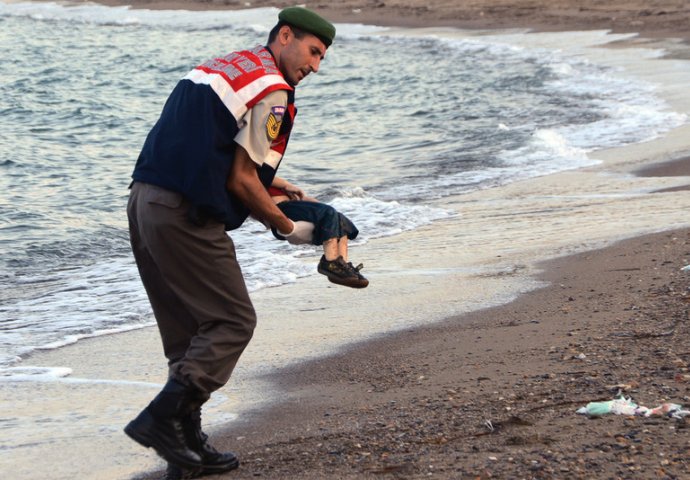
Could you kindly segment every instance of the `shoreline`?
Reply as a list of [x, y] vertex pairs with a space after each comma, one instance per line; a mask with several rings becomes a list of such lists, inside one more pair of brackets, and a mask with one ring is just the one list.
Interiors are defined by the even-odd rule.
[[[567, 452], [568, 434], [581, 441], [589, 472], [604, 464], [610, 475], [661, 468], [670, 473], [687, 472], [688, 443], [682, 443], [683, 424], [635, 419], [606, 418], [593, 422], [571, 414], [579, 403], [615, 394], [607, 385], [637, 383], [625, 392], [649, 407], [662, 396], [688, 405], [687, 386], [674, 376], [684, 374], [688, 359], [681, 350], [669, 363], [660, 363], [644, 349], [669, 351], [662, 341], [671, 337], [648, 337], [659, 342], [637, 347], [603, 341], [611, 324], [624, 334], [665, 322], [654, 310], [662, 297], [677, 310], [661, 305], [671, 315], [681, 314], [688, 282], [673, 269], [688, 258], [688, 228], [669, 230], [647, 237], [655, 225], [636, 218], [628, 231], [619, 224], [597, 232], [609, 215], [626, 215], [626, 206], [620, 203], [603, 212], [601, 225], [595, 222], [580, 236], [572, 233], [539, 257], [539, 245], [506, 265], [514, 265], [520, 278], [535, 277], [534, 269], [547, 268], [543, 276], [552, 286], [519, 295], [518, 299], [501, 306], [448, 318], [430, 326], [404, 328], [377, 339], [357, 343], [334, 355], [306, 361], [258, 380], [283, 388], [277, 407], [248, 412], [239, 422], [214, 424], [210, 432], [215, 446], [239, 451], [242, 465], [239, 471], [211, 478], [415, 478], [432, 474], [437, 478], [457, 478], [461, 474], [507, 478], [514, 474], [587, 478], [576, 458]], [[528, 195], [557, 196], [596, 195], [628, 195], [647, 216], [660, 197], [688, 187], [678, 175], [687, 176], [690, 148], [686, 140], [661, 139], [650, 145], [634, 146], [601, 153], [605, 165], [555, 175], [560, 179], [542, 177], [490, 193], [480, 192], [457, 199], [470, 223], [499, 198], [511, 198], [556, 212], [546, 219], [557, 220], [560, 199], [544, 205]], [[165, 377], [155, 329], [116, 336], [131, 339], [139, 351], [114, 377], [158, 379]], [[324, 289], [320, 279], [308, 279], [283, 291], [263, 292], [255, 303], [285, 302], [293, 291], [317, 292], [321, 299], [341, 307], [356, 298], [336, 289]], [[99, 338], [48, 355], [52, 358], [68, 357], [75, 366], [86, 349], [113, 356], [122, 349], [117, 338]], [[112, 388], [109, 392], [136, 410], [141, 404], [141, 393]], [[411, 257], [434, 253], [433, 247], [416, 254], [414, 245], [423, 232], [397, 240]], [[112, 365], [89, 366], [87, 378], [113, 378]], [[229, 397], [245, 388], [243, 375], [232, 379], [222, 393]], [[152, 452], [127, 444], [133, 462], [152, 459]], [[659, 223], [685, 207], [670, 197]], [[425, 263], [406, 258], [400, 261], [406, 276]], [[416, 280], [441, 283], [456, 279], [445, 272], [430, 279], [417, 273]], [[633, 376], [627, 373], [638, 366], [626, 360], [626, 354], [650, 363]], [[382, 242], [373, 242], [365, 248], [371, 257], [386, 250]], [[502, 427], [494, 436], [483, 431], [485, 418]], [[545, 255], [563, 257], [532, 268], [530, 262]], [[379, 281], [395, 279], [398, 259]], [[626, 176], [637, 168], [654, 170], [631, 180]], [[659, 371], [665, 375], [662, 385], [647, 385]], [[621, 450], [635, 461], [617, 467]], [[609, 360], [621, 361], [621, 366], [600, 372]], [[678, 328], [672, 338], [680, 343], [688, 331]], [[349, 320], [354, 324], [363, 320], [361, 308]], [[571, 400], [565, 398], [572, 388], [584, 394]], [[512, 424], [511, 413], [532, 425]], [[656, 290], [640, 288], [643, 275]], [[520, 365], [512, 365], [499, 355], [520, 359]], [[135, 478], [160, 478], [158, 470]], [[262, 321], [280, 310], [270, 310], [259, 315]], [[626, 437], [634, 429], [646, 429], [650, 432]], [[680, 174], [662, 175], [681, 164]], [[443, 225], [453, 235], [463, 230]], [[585, 206], [566, 204], [577, 213]], [[631, 231], [635, 238], [616, 242]], [[393, 298], [385, 291], [372, 298]], [[548, 186], [536, 191], [530, 187], [543, 183]], [[584, 185], [582, 191], [573, 190], [570, 184]], [[584, 253], [565, 258], [573, 249]], [[681, 37], [676, 30], [669, 30], [670, 37]], [[394, 21], [395, 15], [375, 17]], [[637, 323], [624, 324], [631, 315]], [[659, 449], [650, 444], [661, 438]], [[539, 342], [548, 338], [548, 350]], [[595, 269], [613, 264], [609, 271]], [[465, 334], [456, 345], [450, 341]], [[574, 220], [567, 229], [580, 226]], [[483, 275], [514, 275], [500, 272]], [[586, 359], [572, 359], [582, 353]]]

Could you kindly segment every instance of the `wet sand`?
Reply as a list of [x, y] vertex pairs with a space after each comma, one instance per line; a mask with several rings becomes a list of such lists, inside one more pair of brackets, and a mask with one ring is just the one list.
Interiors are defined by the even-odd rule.
[[[214, 445], [236, 451], [243, 462], [240, 470], [217, 478], [321, 479], [326, 478], [682, 478], [690, 474], [687, 421], [608, 416], [594, 421], [573, 413], [589, 401], [612, 398], [619, 390], [647, 407], [666, 401], [690, 404], [688, 377], [690, 354], [687, 344], [690, 273], [679, 270], [690, 262], [690, 222], [687, 218], [690, 144], [687, 125], [654, 142], [596, 153], [603, 164], [463, 196], [449, 201], [463, 216], [433, 226], [462, 248], [455, 256], [447, 252], [448, 243], [425, 243], [425, 229], [363, 246], [357, 254], [369, 259], [371, 287], [358, 296], [310, 278], [295, 285], [259, 292], [254, 298], [264, 328], [282, 328], [271, 321], [295, 315], [295, 322], [317, 322], [327, 316], [361, 330], [389, 311], [446, 316], [464, 296], [500, 297], [501, 292], [518, 296], [512, 303], [454, 316], [425, 327], [401, 325], [398, 332], [351, 346], [337, 354], [285, 367], [256, 380], [270, 386], [261, 399], [243, 397], [242, 388], [252, 381], [240, 371], [218, 395], [258, 407], [244, 411], [238, 421], [210, 425]], [[607, 29], [645, 32], [648, 36], [621, 41], [630, 50], [659, 41], [649, 37], [687, 38], [686, 2], [548, 2], [462, 2], [438, 2], [342, 2], [336, 7], [318, 7], [335, 20], [423, 27], [445, 25], [480, 28], [529, 27], [539, 30]], [[34, 358], [48, 365], [78, 365], [73, 376], [157, 383], [164, 374], [155, 328], [85, 342]], [[160, 464], [151, 453], [131, 444], [108, 478], [122, 478], [144, 464], [155, 470], [134, 478], [160, 478]], [[116, 386], [105, 388], [105, 393], [128, 403], [128, 415], [136, 413], [154, 390]], [[690, 112], [686, 81], [663, 91], [677, 111]], [[296, 291], [316, 300], [302, 309], [288, 303]], [[635, 67], [644, 75], [650, 64], [676, 71], [667, 60], [651, 60]], [[686, 44], [662, 41], [680, 57], [688, 58]], [[139, 7], [190, 7], [190, 3], [146, 2]], [[260, 333], [246, 355], [260, 355], [264, 342]], [[104, 390], [83, 392], [72, 386], [63, 395], [104, 395]], [[65, 400], [66, 417], [79, 421], [70, 401]], [[119, 358], [126, 338], [127, 356], [114, 366], [106, 359]], [[100, 358], [103, 364], [79, 365], [79, 358]], [[219, 8], [218, 2], [199, 2], [194, 8]], [[531, 286], [531, 291], [520, 295], [520, 284]], [[609, 9], [619, 4], [615, 22]], [[464, 231], [485, 233], [465, 238]], [[82, 478], [106, 478], [91, 472]]]

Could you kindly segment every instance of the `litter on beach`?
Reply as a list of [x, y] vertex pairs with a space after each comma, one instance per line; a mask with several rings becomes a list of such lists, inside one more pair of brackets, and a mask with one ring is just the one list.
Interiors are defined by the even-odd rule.
[[653, 416], [665, 416], [677, 419], [690, 415], [690, 410], [684, 409], [682, 405], [673, 403], [664, 403], [654, 408], [650, 408], [638, 405], [629, 398], [623, 396], [609, 401], [591, 402], [585, 406], [578, 409], [576, 413], [586, 415], [593, 417], [609, 414], [650, 417]]

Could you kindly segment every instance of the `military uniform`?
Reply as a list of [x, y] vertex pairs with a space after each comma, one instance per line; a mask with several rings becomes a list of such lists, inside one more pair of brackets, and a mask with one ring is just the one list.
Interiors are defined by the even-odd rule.
[[128, 211], [133, 252], [159, 327], [172, 378], [210, 393], [226, 383], [242, 351], [251, 338], [256, 319], [235, 254], [233, 242], [224, 231], [239, 227], [248, 216], [249, 210], [227, 191], [226, 182], [234, 157], [235, 142], [242, 146], [256, 164], [262, 184], [270, 185], [286, 147], [295, 113], [293, 89], [285, 81], [276, 67], [271, 52], [262, 46], [251, 51], [237, 52], [207, 62], [194, 69], [179, 82], [166, 103], [160, 118], [147, 137], [135, 167]]
[[[228, 185], [239, 144], [254, 163], [259, 181], [266, 187], [270, 186], [284, 154], [296, 112], [293, 90], [268, 47], [258, 46], [251, 50], [230, 53], [224, 57], [211, 59], [195, 68], [179, 81], [168, 98], [159, 119], [148, 135], [136, 163], [127, 211], [133, 253], [156, 318], [171, 375], [164, 387], [145, 409], [125, 427], [125, 432], [141, 445], [154, 448], [170, 464], [169, 475], [197, 475], [219, 473], [236, 468], [239, 463], [234, 454], [218, 452], [206, 442], [208, 437], [201, 431], [201, 407], [215, 391], [227, 382], [256, 325], [256, 317], [236, 256], [233, 241], [225, 231], [238, 228], [250, 213], [248, 207], [230, 193]], [[279, 21], [272, 32], [282, 32], [289, 46], [300, 49], [299, 30], [319, 37], [327, 49], [335, 34], [334, 27], [313, 12], [300, 7], [290, 7], [280, 12]], [[290, 238], [297, 239], [301, 233], [294, 222]], [[285, 60], [292, 69], [300, 60]], [[274, 48], [287, 48], [276, 41]]]

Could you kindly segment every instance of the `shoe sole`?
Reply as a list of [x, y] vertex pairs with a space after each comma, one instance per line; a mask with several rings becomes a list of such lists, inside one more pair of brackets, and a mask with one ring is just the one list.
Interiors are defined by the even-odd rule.
[[367, 287], [369, 283], [368, 280], [364, 279], [342, 278], [334, 275], [327, 270], [317, 267], [317, 271], [322, 274], [326, 276], [330, 282], [336, 284], [353, 288], [363, 288]]

